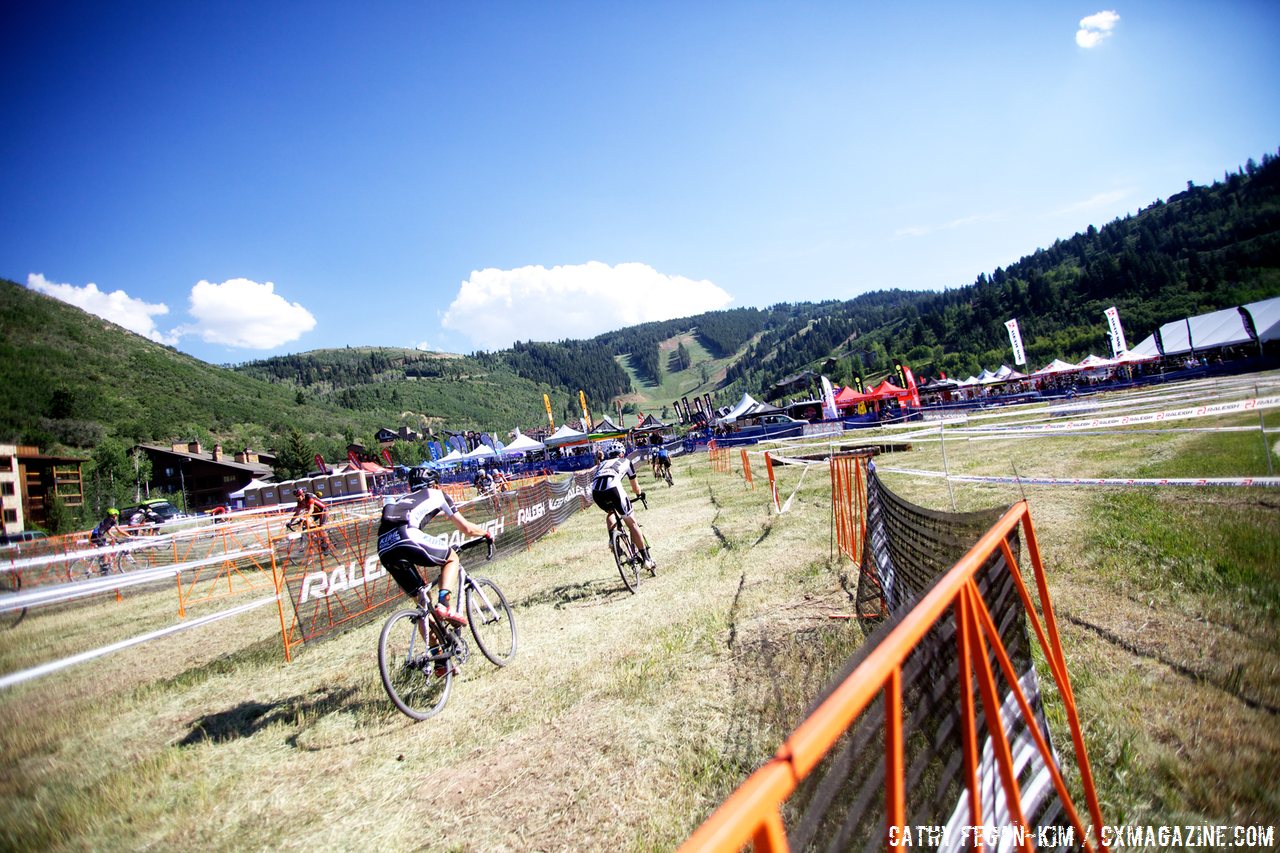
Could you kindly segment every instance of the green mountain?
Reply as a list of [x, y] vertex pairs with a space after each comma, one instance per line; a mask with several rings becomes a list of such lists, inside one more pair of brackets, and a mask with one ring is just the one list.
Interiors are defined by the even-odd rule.
[[1105, 308], [1116, 305], [1132, 343], [1172, 319], [1280, 294], [1280, 158], [1268, 154], [1207, 187], [1193, 185], [1136, 213], [1056, 242], [965, 286], [939, 291], [878, 291], [843, 300], [718, 311], [620, 329], [585, 340], [518, 343], [509, 349], [461, 356], [379, 347], [320, 350], [225, 367], [209, 365], [11, 282], [0, 282], [0, 439], [54, 448], [89, 449], [108, 441], [217, 440], [230, 447], [306, 449], [340, 457], [351, 440], [367, 443], [377, 428], [406, 425], [420, 431], [501, 430], [544, 423], [543, 394], [551, 396], [557, 423], [577, 416], [580, 389], [595, 416], [618, 409], [658, 414], [676, 398], [710, 393], [717, 403], [731, 402], [745, 390], [760, 397], [776, 382], [803, 369], [819, 370], [837, 382], [878, 379], [899, 359], [921, 375], [974, 373], [1010, 360], [1004, 322], [1017, 317], [1031, 364], [1107, 353]]

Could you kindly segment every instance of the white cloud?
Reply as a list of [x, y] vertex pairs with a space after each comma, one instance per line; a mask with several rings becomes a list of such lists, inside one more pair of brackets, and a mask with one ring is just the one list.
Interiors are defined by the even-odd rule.
[[130, 296], [121, 289], [108, 293], [99, 290], [95, 283], [88, 283], [82, 287], [48, 281], [42, 273], [28, 274], [27, 284], [29, 288], [80, 308], [85, 311], [110, 321], [151, 340], [168, 345], [176, 345], [178, 335], [174, 332], [164, 333], [157, 328], [153, 317], [169, 314], [169, 308], [164, 303], [154, 304]]
[[1050, 215], [1054, 216], [1078, 213], [1091, 210], [1112, 208], [1116, 203], [1121, 201], [1133, 194], [1133, 189], [1119, 189], [1097, 193], [1086, 199], [1069, 204], [1052, 212]]
[[511, 270], [488, 269], [472, 272], [443, 316], [441, 324], [466, 336], [477, 346], [484, 349], [502, 348], [517, 340], [551, 340], [592, 337], [603, 332], [646, 322], [669, 319], [723, 308], [732, 301], [731, 295], [710, 281], [663, 274], [643, 263], [624, 263], [613, 266], [593, 261], [583, 264], [552, 267], [528, 266]]
[[1078, 45], [1083, 48], [1088, 49], [1093, 48], [1112, 35], [1113, 30], [1120, 19], [1119, 14], [1114, 11], [1101, 11], [1081, 19], [1075, 38]]
[[897, 237], [922, 237], [941, 231], [953, 230], [979, 224], [1001, 220], [1004, 215], [995, 213], [979, 214], [959, 218], [940, 225], [908, 226], [897, 229], [893, 234]]
[[295, 340], [316, 326], [314, 315], [298, 303], [291, 303], [275, 293], [273, 282], [259, 283], [241, 277], [216, 284], [201, 279], [191, 290], [189, 314], [197, 321], [178, 330], [182, 334], [197, 334], [205, 342], [249, 349], [270, 349]]

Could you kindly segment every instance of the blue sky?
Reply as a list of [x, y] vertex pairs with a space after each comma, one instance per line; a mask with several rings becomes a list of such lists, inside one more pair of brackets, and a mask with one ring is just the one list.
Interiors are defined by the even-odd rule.
[[456, 352], [503, 347], [518, 339], [554, 340], [718, 308], [850, 297], [872, 289], [960, 287], [1057, 239], [1111, 220], [1280, 149], [1280, 8], [1273, 2], [1005, 3], [704, 2], [442, 3], [138, 3], [8, 3], [0, 13], [0, 112], [8, 121], [0, 144], [0, 276], [64, 299], [214, 364], [340, 345], [418, 346]]

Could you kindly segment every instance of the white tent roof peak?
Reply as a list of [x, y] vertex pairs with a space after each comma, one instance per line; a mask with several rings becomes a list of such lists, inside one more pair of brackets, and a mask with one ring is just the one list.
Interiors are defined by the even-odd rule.
[[742, 416], [745, 412], [760, 404], [748, 393], [744, 393], [739, 402], [719, 419], [731, 422]]
[[531, 452], [545, 449], [546, 445], [520, 433], [513, 441], [506, 445], [502, 452], [504, 455]]

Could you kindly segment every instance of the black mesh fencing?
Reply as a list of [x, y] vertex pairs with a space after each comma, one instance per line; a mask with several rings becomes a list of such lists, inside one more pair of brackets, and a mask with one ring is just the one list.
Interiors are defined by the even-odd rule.
[[[981, 821], [970, 816], [963, 745], [963, 680], [959, 667], [958, 620], [954, 607], [935, 623], [907, 658], [901, 670], [906, 824], [913, 829], [912, 846], [941, 850], [973, 849], [975, 822], [988, 826], [988, 850], [1017, 841], [998, 769], [991, 731], [1003, 734], [1010, 744], [1027, 832], [1039, 850], [1079, 848], [1029, 728], [1034, 725], [1051, 745], [1032, 659], [1025, 612], [1008, 563], [998, 548], [974, 577], [980, 598], [986, 604], [1033, 715], [1024, 718], [988, 639], [984, 638], [1000, 708], [985, 708], [976, 678], [970, 680], [978, 741]], [[844, 670], [813, 703], [814, 709], [855, 670], [931, 588], [1005, 513], [1003, 508], [971, 513], [944, 513], [918, 507], [893, 494], [871, 471], [868, 481], [868, 526], [858, 591], [859, 611], [868, 640], [845, 664]], [[805, 778], [783, 808], [791, 848], [798, 850], [884, 850], [887, 830], [885, 724], [884, 700], [874, 700], [817, 767]], [[1007, 539], [1012, 555], [1019, 555], [1017, 527]]]

